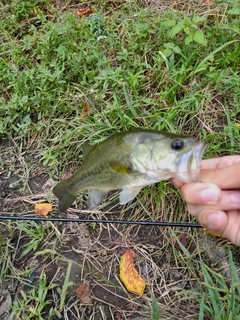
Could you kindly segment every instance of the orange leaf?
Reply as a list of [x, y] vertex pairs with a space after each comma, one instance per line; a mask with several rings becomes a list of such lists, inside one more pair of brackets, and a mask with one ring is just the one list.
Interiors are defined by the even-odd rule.
[[125, 254], [121, 257], [120, 266], [120, 278], [128, 291], [135, 293], [141, 296], [143, 295], [146, 286], [146, 282], [140, 277], [137, 271], [134, 266], [133, 262], [136, 255], [134, 251], [129, 249], [125, 252]]
[[92, 298], [89, 286], [86, 284], [81, 284], [76, 290], [76, 295], [79, 300], [84, 304], [92, 304]]
[[89, 8], [84, 8], [86, 9], [81, 9], [76, 11], [77, 16], [82, 17], [80, 16], [86, 15], [90, 15], [92, 12], [93, 11]]
[[45, 216], [52, 210], [52, 205], [48, 203], [39, 203], [41, 204], [36, 204], [34, 209], [35, 213], [40, 215]]

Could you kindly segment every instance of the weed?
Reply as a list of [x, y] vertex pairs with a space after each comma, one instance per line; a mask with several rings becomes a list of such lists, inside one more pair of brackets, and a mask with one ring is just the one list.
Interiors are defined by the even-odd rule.
[[20, 319], [24, 318], [29, 319], [37, 319], [42, 320], [46, 318], [51, 319], [55, 317], [61, 318], [60, 312], [51, 308], [48, 313], [44, 309], [49, 305], [50, 301], [49, 302], [47, 296], [55, 286], [47, 284], [47, 277], [43, 272], [38, 279], [38, 288], [33, 287], [27, 295], [24, 290], [21, 290], [19, 300], [14, 302], [12, 307], [12, 311], [8, 319], [15, 319], [16, 316]]
[[215, 272], [210, 268], [204, 264], [202, 264], [202, 270], [204, 277], [204, 281], [203, 285], [207, 288], [207, 294], [203, 294], [200, 305], [200, 315], [199, 320], [204, 319], [203, 314], [210, 315], [211, 319], [220, 319], [218, 320], [227, 319], [240, 319], [239, 313], [240, 311], [240, 279], [235, 266], [233, 260], [232, 254], [230, 249], [228, 249], [229, 255], [229, 261], [232, 278], [230, 285], [227, 284], [226, 281], [220, 273]]
[[[75, 11], [84, 6], [82, 2], [70, 1], [13, 1], [3, 1], [0, 13], [1, 44], [0, 49], [0, 127], [1, 145], [0, 183], [7, 201], [0, 200], [1, 212], [25, 214], [33, 214], [34, 195], [40, 199], [39, 192], [47, 177], [58, 181], [65, 171], [74, 171], [82, 164], [82, 145], [100, 143], [112, 133], [137, 128], [147, 128], [188, 134], [203, 140], [209, 145], [204, 157], [239, 153], [240, 136], [239, 131], [240, 114], [239, 87], [239, 6], [235, 0], [219, 1], [210, 5], [203, 5], [201, 1], [173, 1], [170, 6], [160, 1], [91, 1], [91, 10], [98, 16], [106, 31], [108, 37], [97, 40], [85, 16], [79, 17]], [[75, 229], [70, 225], [63, 226], [21, 222], [17, 224], [8, 224], [9, 234], [0, 238], [0, 262], [1, 289], [15, 291], [15, 282], [22, 284], [33, 268], [30, 263], [36, 262], [34, 256], [42, 249], [41, 264], [54, 271], [54, 275], [42, 272], [37, 287], [31, 288], [31, 292], [20, 291], [12, 303], [11, 318], [38, 319], [60, 317], [66, 317], [88, 319], [98, 317], [127, 319], [136, 313], [159, 319], [159, 309], [163, 318], [195, 318], [214, 317], [219, 313], [223, 319], [237, 318], [239, 297], [237, 272], [230, 261], [234, 282], [229, 286], [224, 279], [206, 265], [201, 264], [204, 281], [204, 290], [199, 308], [199, 292], [191, 291], [191, 299], [178, 295], [178, 291], [191, 286], [198, 278], [202, 249], [195, 245], [200, 233], [196, 231], [171, 230], [158, 228], [148, 229], [143, 227], [90, 225], [91, 235], [88, 246], [80, 248], [86, 237], [79, 224]], [[144, 189], [133, 203], [119, 208], [116, 194], [110, 196], [98, 211], [84, 214], [107, 218], [111, 215], [123, 219], [175, 221], [192, 221], [178, 191], [168, 181]], [[119, 292], [118, 273], [119, 254], [125, 247], [132, 247], [139, 255], [139, 268], [148, 283], [146, 293], [140, 298], [131, 296], [122, 288]], [[74, 260], [82, 258], [80, 265], [90, 265], [93, 273], [83, 273], [78, 277], [91, 283], [96, 304], [90, 312], [76, 301], [65, 299], [71, 283], [69, 276], [73, 269]], [[54, 249], [61, 255], [73, 254], [74, 250], [80, 250], [68, 264], [69, 268], [62, 287], [57, 283], [55, 288], [52, 284], [62, 268], [55, 261]], [[98, 281], [91, 275], [97, 270], [102, 276], [103, 282]], [[80, 210], [73, 209], [74, 214], [82, 214]], [[24, 187], [18, 182], [24, 180]], [[54, 204], [53, 214], [57, 215]]]
[[158, 304], [156, 299], [154, 295], [154, 294], [153, 292], [151, 296], [152, 300], [152, 316], [153, 320], [159, 320], [160, 318], [160, 312]]

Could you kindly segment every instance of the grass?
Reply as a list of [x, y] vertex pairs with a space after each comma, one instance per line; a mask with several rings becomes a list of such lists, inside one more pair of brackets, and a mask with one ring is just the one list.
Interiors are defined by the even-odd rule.
[[[55, 184], [66, 171], [74, 171], [80, 164], [82, 157], [82, 146], [87, 143], [97, 144], [113, 133], [141, 127], [189, 134], [207, 142], [209, 146], [204, 157], [239, 153], [238, 147], [240, 142], [239, 59], [240, 48], [239, 5], [237, 1], [217, 1], [205, 6], [199, 1], [166, 2], [146, 1], [91, 1], [91, 8], [105, 27], [107, 37], [98, 40], [85, 16], [78, 16], [76, 11], [88, 6], [75, 1], [21, 1], [13, 0], [0, 6], [0, 78], [0, 130], [1, 140], [0, 169], [5, 201], [0, 202], [2, 212], [33, 215], [33, 206], [36, 202], [51, 201], [55, 209], [56, 202], [48, 188], [41, 191], [42, 181]], [[204, 261], [205, 246], [201, 244], [199, 231], [175, 230], [129, 226], [101, 225], [89, 225], [83, 230], [78, 226], [56, 224], [14, 223], [0, 224], [0, 286], [2, 298], [8, 301], [9, 291], [13, 297], [5, 311], [11, 319], [57, 319], [63, 316], [67, 319], [85, 319], [119, 318], [126, 319], [141, 314], [147, 319], [238, 319], [239, 288], [238, 267], [234, 267], [233, 259], [229, 250], [229, 267], [232, 273], [230, 284], [226, 282], [222, 275]], [[92, 212], [91, 216], [108, 218], [110, 214], [122, 219], [178, 221], [192, 221], [178, 192], [168, 181], [143, 190], [136, 201], [122, 208], [117, 205], [117, 194], [112, 194], [98, 212]], [[132, 247], [137, 253], [137, 267], [147, 281], [147, 290], [142, 299], [131, 295], [123, 288], [118, 278], [118, 265], [122, 249]], [[84, 307], [74, 297], [74, 290], [69, 283], [90, 282], [91, 292], [97, 304], [97, 309]], [[39, 264], [41, 271], [30, 290], [26, 285], [27, 280]], [[57, 253], [52, 256], [49, 251], [35, 259], [35, 254], [47, 248]], [[58, 261], [62, 254], [67, 259], [62, 266]], [[78, 197], [78, 208], [83, 208], [82, 201], [85, 197]], [[64, 278], [60, 270], [68, 273], [64, 283], [57, 279]], [[82, 254], [73, 255], [72, 248], [79, 249]], [[72, 209], [71, 214], [81, 214], [81, 210]], [[74, 278], [70, 269], [77, 273], [78, 281]], [[113, 300], [103, 299], [109, 294]], [[178, 294], [183, 288], [185, 293]]]
[[230, 284], [227, 284], [225, 278], [220, 274], [215, 272], [205, 265], [202, 265], [202, 269], [204, 277], [204, 285], [208, 289], [208, 293], [210, 300], [211, 304], [209, 308], [209, 302], [205, 295], [202, 296], [201, 303], [200, 314], [199, 319], [204, 319], [205, 312], [214, 319], [240, 319], [239, 313], [240, 309], [239, 305], [240, 293], [240, 279], [234, 264], [231, 251], [229, 249], [229, 260], [230, 268], [232, 275], [232, 279]]

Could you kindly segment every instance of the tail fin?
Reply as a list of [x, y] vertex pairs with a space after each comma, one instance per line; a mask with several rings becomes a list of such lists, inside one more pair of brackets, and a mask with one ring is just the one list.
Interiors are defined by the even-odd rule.
[[59, 200], [58, 207], [60, 212], [65, 212], [74, 201], [76, 197], [70, 192], [68, 188], [68, 184], [67, 180], [64, 180], [56, 185], [53, 189], [53, 192], [55, 195]]

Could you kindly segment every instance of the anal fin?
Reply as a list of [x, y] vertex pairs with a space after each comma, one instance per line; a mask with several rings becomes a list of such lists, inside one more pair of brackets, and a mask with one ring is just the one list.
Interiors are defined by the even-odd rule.
[[123, 205], [127, 203], [135, 198], [142, 188], [143, 187], [132, 187], [128, 188], [124, 188], [120, 193], [119, 202], [122, 206]]
[[90, 210], [94, 209], [100, 205], [106, 196], [107, 192], [102, 191], [98, 190], [93, 190], [89, 192], [87, 201], [87, 205]]

